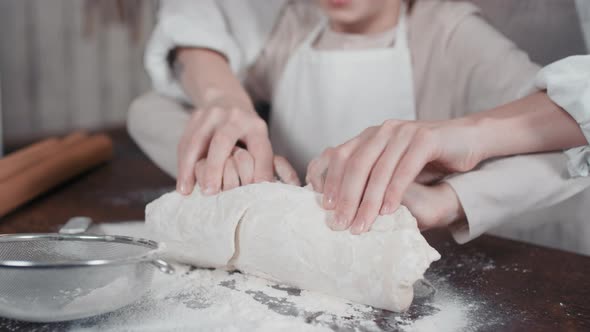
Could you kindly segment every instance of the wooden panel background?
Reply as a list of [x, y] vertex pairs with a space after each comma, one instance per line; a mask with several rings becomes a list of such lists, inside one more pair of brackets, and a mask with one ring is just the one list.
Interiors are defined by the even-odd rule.
[[586, 0], [576, 0], [576, 3], [581, 22], [585, 37], [585, 41], [588, 48], [590, 51], [590, 1]]
[[142, 8], [138, 41], [134, 40], [126, 27], [118, 22], [104, 23], [96, 26], [92, 34], [85, 34], [84, 15], [84, 0], [0, 0], [0, 70], [2, 82], [4, 133], [5, 141], [41, 136], [74, 128], [94, 128], [123, 124], [128, 106], [133, 98], [149, 88], [149, 80], [143, 69], [143, 50], [155, 21], [156, 1], [144, 0]]

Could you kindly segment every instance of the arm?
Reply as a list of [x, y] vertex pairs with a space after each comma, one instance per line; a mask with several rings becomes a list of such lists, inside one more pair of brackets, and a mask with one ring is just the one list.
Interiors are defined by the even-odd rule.
[[[449, 173], [470, 171], [483, 161], [488, 159], [519, 154], [558, 150], [586, 144], [585, 139], [575, 121], [548, 98], [545, 93], [537, 93], [511, 103], [486, 111], [451, 120], [426, 122], [422, 121], [389, 121], [380, 126], [370, 128], [354, 139], [336, 148], [327, 150], [313, 165], [329, 165], [324, 185], [322, 177], [323, 170], [310, 168], [310, 179], [315, 188], [324, 188], [324, 206], [329, 209], [336, 209], [336, 214], [343, 213], [348, 222], [342, 225], [332, 225], [336, 229], [342, 229], [352, 226], [353, 232], [358, 233], [367, 230], [378, 213], [389, 214], [396, 210], [400, 203], [406, 204], [416, 216], [422, 229], [448, 225], [465, 217], [480, 221], [484, 216], [473, 215], [478, 197], [485, 197], [488, 193], [482, 192], [468, 197], [464, 193], [477, 188], [469, 183], [478, 180], [480, 187], [493, 187], [498, 178], [488, 177], [486, 172], [459, 176], [444, 183], [428, 188], [413, 183], [432, 182]], [[488, 166], [489, 174], [505, 172], [516, 178], [527, 177], [537, 169], [537, 176], [545, 172], [551, 178], [551, 168], [543, 167], [544, 158], [528, 156], [524, 159], [518, 159], [495, 166]], [[351, 209], [338, 209], [334, 197], [344, 197], [363, 196], [358, 212]], [[363, 165], [373, 169], [367, 178], [364, 192], [349, 187], [347, 179], [359, 179], [362, 175]], [[544, 184], [549, 187], [558, 187], [561, 183], [559, 179]], [[342, 176], [334, 176], [334, 168], [343, 170]], [[509, 193], [513, 195], [521, 192], [519, 188]], [[457, 192], [465, 197], [458, 202]], [[464, 201], [468, 204], [466, 212], [463, 206]], [[556, 163], [554, 157], [546, 160]], [[512, 206], [506, 203], [504, 210]], [[333, 188], [341, 189], [335, 194]], [[552, 191], [548, 189], [546, 194], [551, 195]], [[510, 169], [514, 165], [521, 169]], [[337, 187], [342, 180], [342, 188]], [[428, 207], [423, 204], [426, 199]]]
[[[216, 52], [205, 49], [180, 49], [178, 53], [178, 70], [183, 87], [193, 104], [198, 106], [185, 128], [178, 149], [178, 170], [177, 189], [184, 194], [190, 194], [197, 180], [206, 194], [214, 194], [221, 190], [224, 172], [226, 168], [226, 161], [232, 156], [232, 152], [239, 141], [243, 142], [254, 158], [254, 175], [252, 179], [242, 179], [243, 184], [272, 180], [273, 173], [272, 160], [273, 156], [266, 124], [257, 114], [248, 95], [232, 72], [226, 59]], [[197, 164], [201, 159], [206, 159], [204, 171], [197, 172]]]
[[[590, 186], [589, 178], [571, 179], [567, 173], [567, 158], [562, 152], [516, 156], [487, 161], [476, 170], [447, 179], [445, 183], [449, 184], [457, 195], [467, 218], [467, 222], [452, 228], [455, 238], [461, 242], [469, 240], [492, 228], [504, 223], [514, 222], [515, 218], [527, 212], [553, 206], [584, 190]], [[518, 69], [531, 67], [530, 60], [514, 47], [500, 47], [492, 57], [487, 57], [476, 52], [477, 48], [486, 49], [483, 41], [490, 45], [498, 44], [492, 39], [473, 40], [475, 25], [470, 28], [466, 25], [457, 30], [456, 39], [450, 45], [450, 53], [468, 48], [470, 56], [477, 62], [469, 73], [470, 77], [469, 85], [463, 88], [470, 90], [467, 100], [468, 105], [476, 105], [483, 100], [496, 100], [515, 99], [525, 93], [537, 74]], [[571, 120], [567, 126], [561, 128], [568, 132], [552, 131], [550, 122], [543, 123], [544, 119], [555, 121], [558, 117], [566, 114], [555, 105], [551, 106], [544, 95], [536, 101], [532, 95], [532, 100], [539, 103], [537, 107], [551, 117], [545, 118], [541, 112], [535, 121], [536, 114], [516, 114], [507, 124], [510, 128], [510, 123], [520, 123], [521, 125], [498, 135], [505, 135], [502, 139], [498, 138], [499, 143], [508, 146], [512, 138], [514, 146], [506, 151], [496, 151], [492, 153], [501, 156], [520, 151], [535, 152], [587, 144], [580, 131]], [[529, 128], [540, 131], [541, 135], [515, 131]], [[505, 89], [509, 82], [520, 82], [524, 88], [514, 86], [510, 89]], [[501, 69], [503, 80], [498, 80], [494, 73]], [[502, 123], [501, 116], [490, 122]], [[555, 122], [556, 128], [567, 122]], [[498, 36], [497, 40], [501, 45], [503, 36]], [[552, 107], [556, 113], [546, 113]], [[493, 146], [494, 142], [488, 142], [488, 146]]]
[[481, 160], [512, 155], [560, 150], [588, 144], [579, 126], [571, 116], [556, 104], [544, 93], [537, 93], [491, 110], [473, 114], [465, 118], [473, 121], [477, 135], [478, 148]]
[[[590, 142], [590, 55], [581, 55], [579, 56], [573, 56], [556, 62], [542, 69], [536, 78], [536, 86], [540, 89], [546, 90], [549, 97], [558, 105], [568, 112], [571, 117], [577, 122], [587, 140]], [[590, 146], [585, 146], [568, 150], [565, 154], [569, 157], [568, 164], [568, 170], [571, 176], [588, 176], [590, 173]]]
[[158, 21], [147, 45], [144, 57], [145, 67], [151, 79], [154, 89], [161, 94], [186, 102], [190, 102], [170, 65], [170, 60], [171, 53], [181, 47], [210, 49], [217, 52], [225, 57], [233, 73], [242, 80], [247, 70], [257, 58], [270, 34], [286, 0], [281, 0], [269, 2], [257, 0], [231, 1], [207, 0], [167, 0], [160, 2], [160, 8], [158, 14]]
[[176, 74], [180, 81], [184, 90], [191, 101], [193, 105], [207, 105], [212, 103], [221, 98], [228, 98], [240, 105], [240, 108], [251, 112], [255, 112], [250, 98], [238, 79], [232, 71], [226, 58], [221, 54], [213, 50], [202, 48], [179, 48], [176, 53], [177, 55]]
[[[456, 89], [466, 92], [458, 101], [467, 104], [462, 108], [474, 110], [493, 109], [454, 120], [431, 122], [418, 121], [412, 122], [388, 121], [384, 125], [370, 128], [354, 139], [334, 149], [329, 149], [309, 166], [308, 177], [313, 186], [324, 193], [324, 207], [336, 210], [333, 228], [344, 229], [352, 225], [352, 231], [360, 233], [368, 229], [376, 215], [392, 213], [402, 201], [416, 216], [422, 228], [447, 225], [468, 216], [471, 223], [490, 227], [509, 216], [514, 216], [528, 209], [552, 205], [582, 190], [586, 184], [580, 181], [580, 188], [562, 179], [559, 171], [555, 171], [556, 159], [546, 156], [533, 156], [531, 161], [518, 157], [508, 162], [490, 163], [484, 172], [469, 173], [431, 187], [420, 186], [412, 181], [429, 182], [437, 177], [417, 177], [421, 171], [434, 169], [438, 174], [470, 171], [484, 159], [521, 153], [547, 151], [585, 144], [579, 128], [571, 118], [543, 94], [538, 94], [498, 107], [493, 106], [515, 99], [526, 91], [525, 87], [538, 68], [530, 62], [527, 56], [474, 14], [456, 29], [453, 41], [449, 43], [448, 58], [456, 62], [453, 66], [461, 78], [456, 81], [469, 83]], [[357, 179], [362, 176], [365, 180], [364, 191], [347, 185], [347, 179]], [[540, 191], [536, 183], [544, 173], [548, 179]], [[517, 207], [504, 197], [523, 200], [526, 204]], [[507, 196], [502, 190], [502, 181], [508, 182], [503, 187], [514, 189]], [[362, 201], [358, 208], [346, 202]], [[421, 203], [425, 198], [429, 199], [427, 209]], [[485, 213], [496, 208], [498, 214]], [[519, 182], [520, 177], [529, 180]]]
[[[157, 91], [166, 96], [182, 100], [197, 107], [185, 124], [175, 130], [183, 131], [177, 151], [177, 189], [186, 195], [192, 191], [197, 181], [205, 193], [213, 194], [226, 187], [224, 175], [230, 174], [235, 185], [235, 172], [227, 171], [233, 167], [231, 159], [237, 141], [245, 144], [252, 159], [250, 166], [237, 168], [253, 168], [253, 175], [239, 180], [241, 184], [272, 180], [273, 157], [266, 125], [256, 114], [251, 101], [240, 82], [250, 65], [255, 61], [275, 23], [284, 1], [277, 1], [270, 5], [260, 1], [250, 0], [228, 3], [212, 0], [193, 1], [189, 0], [163, 0], [158, 17], [158, 23], [153, 33], [145, 54], [146, 68]], [[173, 72], [171, 64], [175, 64], [177, 70]]]

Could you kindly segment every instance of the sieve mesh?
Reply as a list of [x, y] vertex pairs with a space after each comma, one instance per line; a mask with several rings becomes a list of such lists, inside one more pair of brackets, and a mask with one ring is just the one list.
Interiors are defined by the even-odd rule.
[[[155, 268], [144, 257], [158, 245], [153, 242], [125, 237], [109, 236], [63, 235], [31, 235], [29, 236], [0, 236], [0, 316], [24, 320], [45, 322], [67, 320], [87, 317], [111, 311], [136, 301], [148, 288]], [[6, 261], [23, 261], [32, 266], [18, 267], [6, 267]], [[106, 261], [100, 265], [84, 265], [85, 261]]]

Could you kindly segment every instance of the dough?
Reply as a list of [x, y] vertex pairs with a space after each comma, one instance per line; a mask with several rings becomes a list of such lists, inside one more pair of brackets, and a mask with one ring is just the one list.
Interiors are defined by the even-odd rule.
[[410, 306], [413, 296], [413, 284], [422, 277], [429, 265], [440, 257], [437, 251], [430, 247], [417, 228], [416, 221], [408, 210], [402, 206], [392, 215], [379, 217], [369, 232], [354, 236], [347, 231], [337, 232], [330, 229], [326, 223], [332, 213], [321, 208], [321, 195], [308, 189], [279, 183], [264, 183], [245, 186], [213, 196], [203, 196], [198, 189], [186, 198], [175, 192], [166, 194], [146, 207], [146, 221], [155, 238], [164, 244], [165, 255], [178, 261], [204, 267], [234, 269], [304, 289], [315, 291], [384, 309], [395, 311], [404, 311]]

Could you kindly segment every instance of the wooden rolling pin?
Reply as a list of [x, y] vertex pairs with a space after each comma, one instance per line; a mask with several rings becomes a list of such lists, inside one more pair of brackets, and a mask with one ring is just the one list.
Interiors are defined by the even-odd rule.
[[86, 138], [82, 137], [79, 141], [69, 144], [60, 144], [60, 150], [38, 163], [21, 171], [17, 174], [0, 182], [0, 217], [32, 199], [41, 193], [95, 166], [108, 160], [112, 157], [113, 145], [111, 139], [104, 135], [97, 135]]
[[87, 134], [83, 132], [75, 132], [60, 140], [54, 138], [50, 138], [33, 144], [27, 147], [10, 154], [5, 157], [0, 159], [0, 183], [12, 176], [17, 174], [23, 171], [29, 167], [37, 164], [48, 157], [53, 155], [59, 151], [64, 146], [68, 146], [78, 142], [87, 137]]

